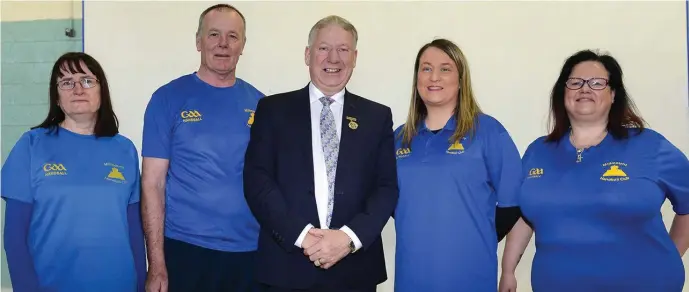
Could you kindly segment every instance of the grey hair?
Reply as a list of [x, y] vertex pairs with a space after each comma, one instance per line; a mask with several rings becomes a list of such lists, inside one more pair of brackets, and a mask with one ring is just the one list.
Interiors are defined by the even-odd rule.
[[232, 11], [235, 11], [241, 17], [243, 24], [244, 28], [243, 29], [244, 38], [246, 38], [246, 21], [244, 16], [238, 9], [231, 5], [227, 4], [216, 4], [204, 10], [201, 14], [198, 21], [198, 26], [197, 28], [196, 37], [199, 37], [202, 27], [205, 16], [210, 12], [214, 10], [222, 11], [228, 9]]
[[354, 25], [344, 18], [336, 15], [330, 15], [318, 21], [311, 29], [309, 33], [308, 40], [308, 47], [312, 46], [318, 32], [321, 29], [331, 25], [336, 25], [348, 32], [352, 33], [354, 40], [354, 48], [356, 48], [358, 40], [358, 33]]

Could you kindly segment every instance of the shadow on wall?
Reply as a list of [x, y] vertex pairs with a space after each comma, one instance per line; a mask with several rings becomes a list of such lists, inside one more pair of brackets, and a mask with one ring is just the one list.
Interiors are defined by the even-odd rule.
[[[1, 69], [2, 73], [1, 85], [2, 89], [1, 110], [1, 145], [0, 145], [3, 165], [8, 154], [20, 136], [31, 127], [40, 123], [48, 112], [48, 84], [53, 63], [62, 54], [69, 51], [82, 51], [82, 19], [64, 19], [54, 20], [43, 20], [1, 22]], [[4, 249], [1, 258], [1, 291], [7, 291], [11, 286]], [[67, 28], [74, 28], [73, 38], [65, 34]], [[4, 231], [4, 218], [1, 218], [1, 226]], [[5, 205], [3, 201], [1, 209], [4, 215]]]

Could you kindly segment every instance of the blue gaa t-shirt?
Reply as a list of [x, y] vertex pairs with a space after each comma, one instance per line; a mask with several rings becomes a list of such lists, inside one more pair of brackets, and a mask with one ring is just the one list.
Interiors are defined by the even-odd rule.
[[2, 196], [34, 205], [27, 242], [39, 282], [42, 291], [76, 292], [81, 291], [136, 291], [136, 278], [134, 260], [129, 238], [127, 205], [139, 202], [140, 194], [139, 165], [138, 152], [130, 140], [120, 135], [97, 138], [91, 135], [81, 135], [62, 128], [49, 134], [47, 129], [38, 128], [27, 132], [21, 137], [11, 151], [2, 169]]
[[192, 73], [174, 80], [158, 89], [153, 95], [147, 107], [144, 122], [142, 156], [170, 160], [166, 183], [165, 236], [209, 249], [233, 252], [253, 251], [257, 248], [259, 225], [246, 203], [243, 192], [243, 170], [245, 151], [249, 141], [250, 131], [257, 103], [265, 95], [239, 77], [233, 86], [225, 88], [211, 86]]
[[395, 292], [448, 291], [495, 292], [497, 288], [497, 237], [495, 229], [495, 206], [508, 207], [517, 206], [517, 192], [522, 179], [520, 154], [506, 129], [496, 120], [488, 115], [480, 114], [477, 118], [475, 137], [470, 133], [456, 142], [449, 141], [454, 132], [457, 119], [451, 118], [441, 130], [435, 134], [428, 129], [423, 122], [419, 124], [418, 133], [409, 147], [402, 146], [401, 127], [396, 130], [396, 152], [400, 195], [395, 213], [396, 245]]
[[689, 214], [689, 161], [683, 153], [657, 132], [646, 129], [638, 135], [638, 129], [629, 129], [629, 140], [616, 140], [609, 133], [599, 145], [583, 150], [581, 161], [577, 163], [577, 152], [569, 141], [569, 132], [558, 142], [545, 143], [544, 136], [536, 140], [528, 148], [523, 159], [525, 180], [521, 189], [519, 202], [525, 218], [532, 223], [535, 231], [536, 251], [532, 266], [532, 286], [534, 291], [595, 291], [682, 292], [685, 275], [683, 263], [677, 248], [669, 236], [661, 215], [661, 207], [668, 198], [677, 214]]

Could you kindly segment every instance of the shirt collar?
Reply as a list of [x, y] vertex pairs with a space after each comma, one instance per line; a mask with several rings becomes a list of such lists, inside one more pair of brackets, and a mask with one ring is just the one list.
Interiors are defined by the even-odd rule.
[[[446, 123], [443, 128], [443, 129], [451, 131], [454, 131], [457, 124], [456, 116], [452, 115], [448, 121]], [[416, 127], [420, 130], [424, 130], [429, 131], [431, 130], [427, 128], [425, 123], [425, 119], [421, 119]]]
[[[313, 83], [314, 82], [310, 82], [309, 85], [309, 89], [310, 103], [316, 102], [320, 102], [319, 99], [324, 96], [325, 96]], [[345, 89], [344, 88], [330, 97], [337, 103], [343, 106], [344, 102]]]

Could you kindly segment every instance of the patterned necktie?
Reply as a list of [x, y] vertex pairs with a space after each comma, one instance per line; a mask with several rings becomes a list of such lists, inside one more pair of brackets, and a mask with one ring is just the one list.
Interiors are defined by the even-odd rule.
[[334, 189], [338, 156], [339, 148], [339, 140], [337, 136], [336, 125], [333, 113], [330, 108], [330, 106], [334, 101], [333, 99], [326, 97], [321, 97], [320, 101], [323, 105], [320, 117], [320, 129], [321, 141], [324, 155], [327, 174], [328, 188], [328, 200], [326, 220], [326, 226], [329, 227], [330, 225], [333, 209], [334, 201]]

